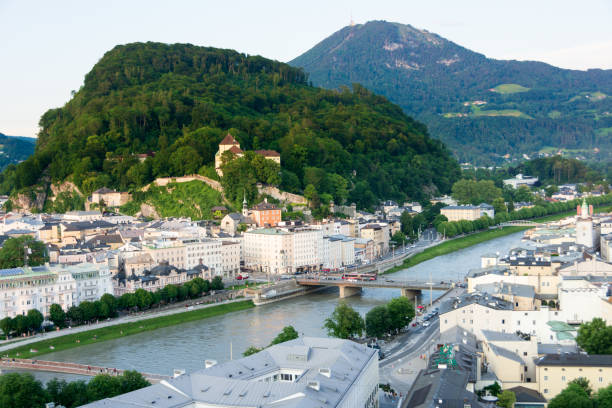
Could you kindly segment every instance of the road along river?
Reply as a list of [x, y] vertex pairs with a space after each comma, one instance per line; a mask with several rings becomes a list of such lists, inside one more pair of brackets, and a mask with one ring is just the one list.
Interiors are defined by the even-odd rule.
[[[309, 336], [326, 336], [322, 323], [331, 314], [338, 303], [338, 289], [332, 289], [242, 311], [142, 333], [105, 342], [44, 355], [45, 360], [74, 362], [105, 367], [113, 367], [167, 375], [171, 375], [174, 368], [181, 368], [190, 371], [203, 368], [205, 359], [214, 359], [221, 362], [240, 357], [242, 352], [250, 345], [265, 346], [285, 325], [293, 325], [299, 332]], [[429, 280], [430, 273], [433, 281], [464, 279], [464, 275], [471, 269], [480, 267], [480, 256], [487, 253], [505, 254], [509, 249], [520, 245], [523, 232], [519, 232], [432, 259], [407, 269], [385, 276], [390, 279]], [[347, 302], [363, 315], [373, 307], [400, 295], [399, 289], [364, 289], [361, 295], [347, 298]], [[429, 303], [429, 292], [424, 291], [419, 302]], [[49, 374], [35, 373], [42, 380], [49, 379]], [[442, 293], [433, 291], [433, 299]]]

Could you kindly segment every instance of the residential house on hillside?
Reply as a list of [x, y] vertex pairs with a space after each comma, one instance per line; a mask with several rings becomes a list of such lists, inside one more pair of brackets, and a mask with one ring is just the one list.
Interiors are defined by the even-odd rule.
[[108, 207], [118, 207], [123, 205], [127, 203], [131, 198], [130, 193], [126, 192], [119, 192], [115, 190], [104, 187], [93, 192], [90, 198], [90, 203], [94, 203], [100, 205], [104, 205]]
[[526, 175], [521, 174], [519, 173], [513, 178], [503, 180], [503, 184], [512, 187], [516, 189], [521, 186], [525, 186], [530, 187], [534, 185], [538, 182], [538, 178]]

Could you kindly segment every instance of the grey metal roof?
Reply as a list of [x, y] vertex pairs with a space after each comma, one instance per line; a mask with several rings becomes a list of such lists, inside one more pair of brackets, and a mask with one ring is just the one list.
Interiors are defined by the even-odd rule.
[[477, 395], [466, 390], [469, 374], [462, 370], [434, 369], [421, 370], [418, 375], [401, 406], [403, 408], [464, 408], [467, 403], [473, 408], [479, 408], [485, 406], [478, 401]]
[[555, 343], [550, 344], [546, 344], [538, 343], [537, 350], [538, 354], [550, 354], [573, 353], [577, 353], [578, 349], [577, 345], [573, 344], [574, 345], [566, 345]]
[[487, 293], [482, 294], [482, 293], [475, 292], [470, 294], [466, 293], [456, 298], [452, 298], [442, 302], [439, 308], [440, 315], [451, 311], [455, 309], [459, 309], [474, 304], [478, 304], [485, 307], [496, 310], [513, 310], [513, 303], [497, 298], [493, 298]]
[[512, 295], [521, 297], [532, 298], [535, 296], [535, 291], [534, 287], [530, 285], [526, 285], [504, 282], [497, 282], [489, 284], [484, 284], [476, 285], [474, 289], [493, 295], [497, 294], [501, 294]]
[[535, 361], [537, 366], [596, 366], [600, 367], [607, 366], [612, 366], [612, 355], [593, 355], [578, 353], [565, 353], [561, 354], [548, 354]]
[[515, 394], [517, 403], [546, 403], [547, 401], [538, 391], [534, 390], [521, 386], [517, 386], [508, 390], [511, 391]]
[[[372, 360], [377, 362], [377, 351], [347, 340], [304, 337], [274, 346], [243, 359], [230, 361], [172, 379], [140, 390], [86, 405], [90, 408], [111, 407], [125, 408], [160, 407], [166, 408], [183, 407], [191, 407], [198, 403], [208, 405], [232, 407], [265, 407], [284, 408], [335, 407], [340, 403], [355, 381]], [[267, 382], [259, 380], [276, 373], [283, 369], [292, 369], [302, 371], [294, 382], [273, 381]], [[312, 388], [309, 384], [314, 381], [319, 382], [319, 390]], [[329, 369], [329, 374], [319, 372], [322, 368]]]
[[517, 341], [527, 341], [515, 333], [506, 333], [487, 330], [481, 330], [487, 341], [496, 341], [500, 342]]

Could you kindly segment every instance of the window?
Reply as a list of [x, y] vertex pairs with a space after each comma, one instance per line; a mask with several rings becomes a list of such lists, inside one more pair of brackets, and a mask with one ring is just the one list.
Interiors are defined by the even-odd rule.
[[562, 378], [562, 381], [566, 381], [566, 376], [562, 376], [561, 380]]
[[544, 376], [544, 380], [547, 381], [548, 380], [548, 376]]
[[546, 389], [543, 390], [546, 395], [548, 393], [548, 389], [544, 388]]
[[502, 319], [501, 323], [504, 324], [505, 324], [505, 319]]
[[603, 381], [603, 377], [599, 377], [598, 379], [601, 384]]

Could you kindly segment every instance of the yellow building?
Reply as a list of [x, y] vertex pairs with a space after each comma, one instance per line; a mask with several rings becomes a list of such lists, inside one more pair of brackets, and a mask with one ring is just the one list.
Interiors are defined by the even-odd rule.
[[98, 205], [103, 204], [108, 207], [118, 207], [123, 205], [127, 203], [131, 198], [130, 193], [126, 192], [120, 192], [104, 187], [93, 192], [91, 198], [90, 202]]
[[441, 209], [440, 212], [443, 215], [450, 221], [455, 221], [466, 220], [471, 221], [479, 219], [481, 216], [481, 208], [476, 206], [468, 205], [460, 206], [448, 206]]
[[538, 385], [538, 390], [545, 398], [549, 400], [553, 398], [566, 388], [569, 382], [577, 378], [582, 377], [588, 379], [590, 385], [594, 392], [595, 392], [612, 384], [612, 355], [591, 355], [576, 353], [565, 353], [561, 354], [549, 354], [542, 357], [536, 361], [536, 373]]
[[384, 255], [388, 252], [389, 248], [389, 228], [387, 224], [377, 223], [375, 224], [368, 224], [361, 228], [360, 233], [361, 238], [369, 239], [373, 241], [374, 247], [374, 257], [378, 257]]

